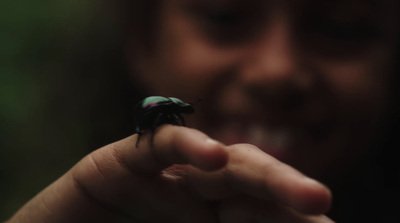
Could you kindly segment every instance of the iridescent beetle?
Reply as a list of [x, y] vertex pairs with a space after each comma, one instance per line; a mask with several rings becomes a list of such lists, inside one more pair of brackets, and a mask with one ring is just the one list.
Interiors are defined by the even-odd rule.
[[142, 101], [138, 103], [135, 109], [134, 115], [136, 127], [135, 128], [135, 133], [138, 133], [138, 137], [137, 141], [136, 146], [137, 147], [142, 133], [147, 130], [151, 130], [151, 137], [150, 142], [153, 143], [153, 134], [155, 129], [162, 124], [166, 124], [181, 125], [185, 126], [185, 122], [182, 114], [185, 113], [189, 114], [195, 112], [191, 104], [183, 102], [183, 101], [177, 98], [171, 97], [151, 96], [146, 98]]

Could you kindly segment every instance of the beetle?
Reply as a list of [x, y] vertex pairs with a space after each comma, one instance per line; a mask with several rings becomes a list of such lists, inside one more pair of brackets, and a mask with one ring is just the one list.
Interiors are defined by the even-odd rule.
[[151, 131], [151, 136], [150, 140], [151, 146], [153, 142], [153, 138], [154, 130], [159, 126], [166, 124], [180, 125], [184, 126], [186, 125], [184, 119], [182, 115], [183, 113], [188, 114], [195, 112], [192, 104], [184, 102], [177, 98], [173, 97], [151, 96], [146, 98], [137, 104], [134, 111], [135, 127], [135, 132], [139, 135], [135, 146], [137, 147], [142, 133], [147, 130]]

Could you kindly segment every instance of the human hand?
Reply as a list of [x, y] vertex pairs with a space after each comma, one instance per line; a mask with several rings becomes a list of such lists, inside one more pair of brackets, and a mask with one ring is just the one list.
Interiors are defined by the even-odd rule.
[[158, 128], [155, 133], [153, 147], [149, 142], [150, 134], [143, 134], [136, 149], [137, 134], [99, 149], [88, 155], [63, 176], [30, 201], [14, 215], [10, 222], [95, 222], [113, 222], [117, 219], [136, 220], [147, 222], [230, 222], [333, 222], [323, 215], [329, 208], [331, 195], [328, 189], [319, 183], [303, 175], [291, 167], [282, 163], [251, 145], [241, 144], [226, 146], [211, 139], [204, 134], [196, 130], [178, 126], [165, 125]]

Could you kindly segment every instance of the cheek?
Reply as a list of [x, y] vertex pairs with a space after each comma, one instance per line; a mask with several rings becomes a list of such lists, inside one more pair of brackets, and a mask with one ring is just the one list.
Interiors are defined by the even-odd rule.
[[160, 43], [161, 47], [157, 50], [157, 54], [150, 57], [144, 57], [134, 66], [139, 68], [141, 75], [137, 78], [142, 82], [145, 87], [150, 86], [149, 91], [154, 94], [179, 97], [185, 99], [193, 100], [193, 97], [197, 98], [202, 96], [203, 93], [217, 80], [232, 69], [238, 60], [238, 52], [227, 51], [216, 48], [198, 39], [192, 37], [188, 34], [183, 34], [179, 35], [167, 36], [162, 39], [166, 43]]
[[390, 71], [387, 70], [388, 65], [382, 62], [377, 58], [365, 59], [367, 60], [352, 61], [340, 63], [325, 63], [324, 70], [326, 70], [324, 78], [328, 86], [330, 87], [333, 99], [332, 103], [334, 103], [339, 113], [343, 116], [348, 116], [349, 118], [360, 117], [360, 113], [367, 117], [372, 115], [375, 116], [383, 110], [387, 102], [388, 92], [387, 88]]
[[189, 92], [202, 91], [198, 88], [203, 88], [218, 79], [233, 68], [237, 63], [238, 53], [234, 52], [225, 52], [227, 51], [217, 49], [205, 43], [192, 38], [185, 38], [175, 44], [170, 44], [163, 49], [163, 53], [160, 64], [164, 68], [164, 72], [176, 83], [174, 87], [183, 88], [180, 90], [187, 93], [190, 88]]
[[179, 13], [168, 13], [163, 20], [162, 26], [158, 40], [157, 53], [154, 59], [155, 63], [153, 66], [157, 66], [160, 71], [158, 76], [163, 76], [164, 84], [168, 84], [168, 88], [160, 86], [168, 93], [185, 98], [185, 97], [201, 97], [210, 85], [234, 67], [243, 55], [243, 50], [239, 48], [221, 48], [211, 43], [203, 36], [199, 30]]

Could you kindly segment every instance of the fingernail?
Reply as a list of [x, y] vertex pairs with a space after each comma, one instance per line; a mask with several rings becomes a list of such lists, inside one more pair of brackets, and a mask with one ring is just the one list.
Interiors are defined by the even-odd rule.
[[211, 138], [207, 138], [205, 142], [207, 144], [218, 146], [224, 147], [226, 145], [221, 142]]
[[219, 144], [219, 142], [213, 139], [209, 138], [207, 138], [206, 141], [206, 143], [213, 144]]

